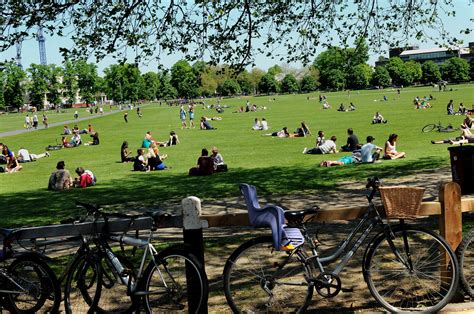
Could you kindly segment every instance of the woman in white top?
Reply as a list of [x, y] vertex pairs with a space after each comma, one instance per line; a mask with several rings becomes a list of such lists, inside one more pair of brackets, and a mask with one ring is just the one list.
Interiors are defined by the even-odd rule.
[[254, 123], [252, 127], [253, 130], [262, 130], [262, 128], [260, 120], [257, 118], [255, 118]]
[[397, 134], [391, 134], [385, 144], [384, 151], [384, 159], [395, 159], [407, 157], [405, 152], [397, 152], [396, 147], [396, 143], [398, 136]]

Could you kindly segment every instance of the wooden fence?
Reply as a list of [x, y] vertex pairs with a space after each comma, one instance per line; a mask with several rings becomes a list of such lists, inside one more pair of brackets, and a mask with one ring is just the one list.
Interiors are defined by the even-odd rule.
[[[183, 241], [190, 246], [192, 252], [205, 266], [203, 228], [238, 226], [250, 226], [247, 213], [208, 215], [202, 215], [201, 208], [201, 202], [199, 198], [191, 196], [182, 200], [182, 214], [171, 216], [161, 221], [159, 228], [183, 228]], [[442, 185], [439, 191], [439, 201], [422, 202], [420, 216], [439, 216], [439, 231], [455, 251], [462, 239], [462, 212], [474, 212], [474, 198], [461, 199], [461, 191], [458, 183], [450, 182]], [[30, 239], [33, 244], [39, 239], [81, 235], [91, 233], [93, 229], [99, 230], [105, 225], [101, 223], [95, 226], [91, 223], [87, 223], [55, 225], [20, 229], [19, 239]], [[367, 206], [358, 206], [356, 207], [334, 208], [321, 209], [311, 217], [311, 221], [353, 220], [358, 218], [367, 210]], [[108, 232], [123, 232], [127, 230], [142, 230], [149, 229], [152, 225], [152, 219], [144, 217], [132, 221], [128, 219], [110, 219], [108, 228]]]

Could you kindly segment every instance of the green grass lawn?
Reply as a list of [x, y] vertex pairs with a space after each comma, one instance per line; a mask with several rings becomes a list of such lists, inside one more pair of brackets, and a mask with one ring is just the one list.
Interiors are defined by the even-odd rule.
[[[439, 122], [458, 126], [464, 117], [446, 115], [446, 105], [451, 98], [457, 106], [462, 101], [467, 108], [471, 108], [474, 91], [474, 85], [453, 85], [453, 91], [439, 92], [431, 87], [405, 88], [398, 99], [395, 90], [352, 91], [349, 97], [347, 92], [325, 93], [333, 109], [323, 110], [317, 99], [319, 94], [285, 95], [224, 99], [220, 103], [231, 105], [222, 115], [223, 121], [210, 121], [217, 130], [203, 131], [196, 129], [180, 130], [179, 107], [153, 105], [142, 106], [143, 118], [138, 119], [134, 111], [129, 113], [129, 123], [125, 124], [122, 113], [117, 113], [91, 120], [95, 130], [100, 133], [101, 144], [97, 146], [85, 146], [51, 152], [51, 157], [25, 164], [21, 173], [1, 174], [0, 193], [0, 226], [40, 225], [59, 222], [62, 218], [76, 214], [75, 201], [79, 200], [109, 205], [139, 202], [156, 207], [165, 200], [182, 198], [191, 195], [207, 199], [238, 195], [238, 183], [247, 182], [257, 185], [260, 194], [283, 194], [301, 191], [320, 193], [334, 188], [338, 182], [350, 179], [364, 180], [369, 176], [376, 174], [386, 178], [403, 176], [425, 169], [435, 169], [449, 164], [449, 156], [446, 145], [431, 145], [430, 140], [457, 136], [459, 132], [445, 134], [420, 132], [424, 124]], [[321, 156], [301, 154], [304, 147], [313, 147], [317, 130], [324, 130], [327, 138], [336, 134], [338, 146], [345, 144], [347, 127], [352, 127], [362, 143], [369, 134], [376, 138], [375, 144], [382, 146], [391, 132], [399, 134], [397, 149], [407, 153], [406, 159], [377, 164], [324, 168], [318, 166], [323, 159], [336, 159], [348, 153]], [[167, 140], [170, 130], [176, 130], [182, 144], [159, 149], [168, 156], [166, 163], [171, 169], [141, 174], [131, 171], [133, 164], [120, 164], [120, 145], [126, 139], [134, 152], [139, 146], [147, 130], [152, 130], [155, 140]], [[99, 180], [96, 186], [81, 190], [77, 189], [61, 192], [46, 191], [48, 178], [59, 160], [64, 160], [71, 173], [79, 166], [92, 170]], [[21, 146], [29, 149], [30, 153], [40, 153], [49, 144], [54, 144], [63, 129], [59, 126], [0, 139], [16, 152]], [[194, 166], [202, 148], [216, 145], [229, 166], [229, 172], [216, 174], [209, 177], [187, 177], [188, 168]], [[262, 136], [262, 131], [251, 131], [254, 117], [267, 118], [272, 132], [286, 126], [293, 131], [303, 119], [311, 128], [313, 135], [305, 138], [278, 138]], [[0, 115], [0, 133], [22, 128], [24, 114]], [[431, 102], [433, 109], [415, 110], [412, 104], [415, 96], [427, 96], [431, 93], [436, 99]], [[248, 100], [267, 109], [253, 113], [231, 113]], [[374, 111], [380, 111], [389, 122], [383, 125], [370, 125]], [[50, 123], [72, 119], [72, 111], [57, 115], [49, 112]], [[354, 112], [337, 112], [336, 108], [342, 102], [347, 106], [351, 100], [359, 108]], [[197, 105], [195, 117], [220, 115]], [[89, 121], [78, 122], [79, 128], [85, 128]], [[216, 100], [206, 100], [208, 104], [215, 104]], [[381, 101], [385, 94], [390, 101]], [[80, 117], [87, 116], [81, 108]]]

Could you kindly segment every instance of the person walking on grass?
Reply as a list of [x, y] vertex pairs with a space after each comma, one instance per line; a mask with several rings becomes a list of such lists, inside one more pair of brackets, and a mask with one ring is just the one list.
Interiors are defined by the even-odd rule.
[[128, 123], [128, 112], [125, 112], [123, 117], [125, 122]]

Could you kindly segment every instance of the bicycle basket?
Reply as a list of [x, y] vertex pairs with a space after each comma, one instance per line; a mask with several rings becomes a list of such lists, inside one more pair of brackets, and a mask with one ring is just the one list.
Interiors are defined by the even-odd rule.
[[398, 186], [396, 187], [381, 187], [379, 188], [385, 212], [387, 218], [402, 219], [415, 219], [419, 214], [422, 199], [425, 188], [414, 187]]

